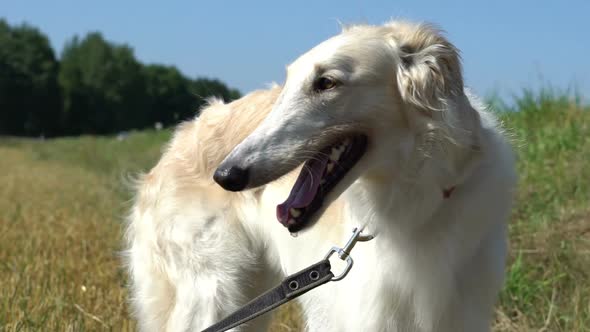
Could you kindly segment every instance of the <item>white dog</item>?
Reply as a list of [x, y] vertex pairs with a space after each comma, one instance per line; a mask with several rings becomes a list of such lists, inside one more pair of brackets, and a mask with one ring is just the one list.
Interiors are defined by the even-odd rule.
[[[285, 86], [253, 93], [228, 105], [214, 101], [198, 119], [180, 125], [157, 167], [140, 179], [129, 227], [129, 263], [132, 277], [134, 306], [143, 331], [199, 331], [213, 324], [282, 278], [320, 260], [332, 245], [343, 245], [354, 227], [366, 225], [365, 232], [376, 236], [372, 241], [358, 244], [352, 253], [356, 263], [345, 280], [329, 283], [300, 297], [308, 331], [489, 331], [496, 297], [502, 284], [506, 252], [506, 231], [516, 177], [512, 151], [493, 116], [464, 91], [458, 50], [430, 25], [394, 22], [379, 26], [352, 26], [306, 53], [289, 66]], [[264, 331], [268, 317], [263, 316], [235, 330]]]

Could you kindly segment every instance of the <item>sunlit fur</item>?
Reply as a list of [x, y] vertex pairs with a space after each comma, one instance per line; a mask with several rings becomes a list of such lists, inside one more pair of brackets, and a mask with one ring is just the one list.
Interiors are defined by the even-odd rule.
[[[196, 120], [180, 125], [157, 166], [139, 180], [128, 232], [128, 262], [132, 283], [133, 306], [143, 331], [200, 331], [277, 282], [281, 278], [321, 259], [331, 246], [344, 244], [354, 226], [366, 225], [366, 231], [377, 236], [372, 242], [358, 243], [352, 254], [356, 263], [345, 280], [325, 285], [300, 298], [308, 331], [489, 331], [494, 304], [503, 279], [506, 250], [506, 228], [515, 180], [513, 155], [496, 121], [474, 97], [468, 95], [463, 86], [460, 61], [456, 48], [432, 26], [394, 21], [382, 26], [350, 26], [337, 36], [317, 46], [290, 65], [285, 86], [255, 92], [229, 104], [213, 101]], [[294, 168], [329, 142], [351, 132], [363, 132], [369, 136], [369, 151], [327, 198], [329, 206], [312, 227], [293, 238], [275, 218], [275, 207], [287, 197], [296, 175]], [[218, 165], [238, 165], [251, 170], [249, 189], [239, 193], [224, 192], [211, 178]], [[313, 91], [313, 80], [326, 73], [338, 79], [339, 85], [325, 92]], [[269, 318], [265, 316], [238, 330], [264, 331]], [[443, 190], [455, 187], [451, 197], [444, 199]]]

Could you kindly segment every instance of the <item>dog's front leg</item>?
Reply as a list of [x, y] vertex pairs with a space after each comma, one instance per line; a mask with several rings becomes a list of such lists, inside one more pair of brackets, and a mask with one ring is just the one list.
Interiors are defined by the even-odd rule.
[[[208, 277], [201, 276], [197, 279], [187, 280], [179, 285], [179, 289], [173, 310], [170, 315], [166, 329], [168, 331], [192, 331], [199, 332], [219, 321], [231, 313], [250, 300], [250, 296], [244, 293], [251, 293], [245, 289], [249, 288], [243, 280], [233, 280], [210, 276]], [[270, 315], [265, 315], [230, 331], [237, 331], [244, 332], [248, 331], [257, 332], [266, 331], [268, 327]], [[243, 275], [249, 277], [253, 275]]]
[[[236, 286], [237, 282], [232, 282], [231, 278], [224, 277], [219, 275], [207, 274], [192, 275], [188, 273], [177, 282], [177, 288], [175, 298], [175, 302], [167, 323], [166, 331], [200, 331], [212, 324], [222, 317], [227, 308], [235, 306], [225, 293], [227, 289], [237, 288]], [[233, 295], [237, 298], [244, 296], [238, 293]]]
[[[174, 237], [175, 243], [169, 242], [168, 246], [166, 269], [174, 287], [174, 304], [169, 315], [166, 326], [166, 331], [201, 331], [225, 317], [256, 296], [261, 288], [267, 287], [265, 278], [272, 275], [267, 266], [260, 247], [252, 244], [253, 242], [235, 220], [227, 220], [225, 215], [221, 214], [214, 218], [210, 216], [204, 224], [199, 227], [192, 227], [197, 221], [193, 218], [187, 227], [181, 227], [182, 231]], [[233, 331], [266, 331], [267, 319], [263, 318]], [[177, 228], [182, 224], [182, 220], [177, 218]]]

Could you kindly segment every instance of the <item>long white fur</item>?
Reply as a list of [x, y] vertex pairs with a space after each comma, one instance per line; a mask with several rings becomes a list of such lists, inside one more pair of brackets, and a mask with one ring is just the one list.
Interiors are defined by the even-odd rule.
[[[476, 98], [464, 91], [458, 52], [436, 29], [424, 24], [393, 22], [380, 26], [352, 26], [303, 55], [290, 66], [285, 86], [254, 93], [228, 105], [215, 101], [196, 119], [180, 126], [157, 166], [139, 181], [135, 203], [130, 216], [128, 261], [132, 282], [133, 306], [143, 331], [199, 331], [217, 321], [283, 277], [319, 260], [333, 244], [343, 244], [355, 226], [367, 224], [366, 231], [377, 236], [373, 241], [358, 244], [352, 252], [356, 265], [345, 280], [320, 287], [301, 298], [307, 331], [489, 331], [494, 304], [503, 279], [506, 250], [506, 230], [516, 176], [512, 152], [495, 119]], [[294, 239], [275, 219], [275, 206], [287, 197], [296, 175], [295, 171], [267, 184], [264, 175], [298, 162], [302, 152], [313, 135], [339, 135], [338, 127], [363, 131], [369, 135], [370, 145], [366, 155], [335, 190], [328, 207], [314, 226]], [[212, 181], [213, 170], [222, 162], [247, 167], [262, 186], [239, 193], [225, 192]], [[324, 73], [336, 78], [342, 85], [322, 94], [310, 90], [314, 80]], [[235, 331], [264, 331], [270, 317], [266, 315]], [[456, 188], [447, 200], [441, 191], [452, 187]]]

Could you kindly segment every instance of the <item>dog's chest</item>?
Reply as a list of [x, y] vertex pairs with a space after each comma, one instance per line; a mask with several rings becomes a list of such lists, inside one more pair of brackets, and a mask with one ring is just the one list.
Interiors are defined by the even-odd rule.
[[[396, 257], [380, 252], [378, 242], [358, 245], [352, 253], [355, 263], [353, 269], [345, 279], [339, 282], [331, 283], [315, 291], [310, 292], [303, 300], [306, 311], [306, 319], [310, 326], [310, 331], [415, 331], [415, 323], [414, 307], [412, 299], [413, 292], [405, 287], [404, 283], [411, 279], [401, 273], [402, 263], [396, 261]], [[335, 265], [335, 272], [339, 271]]]

